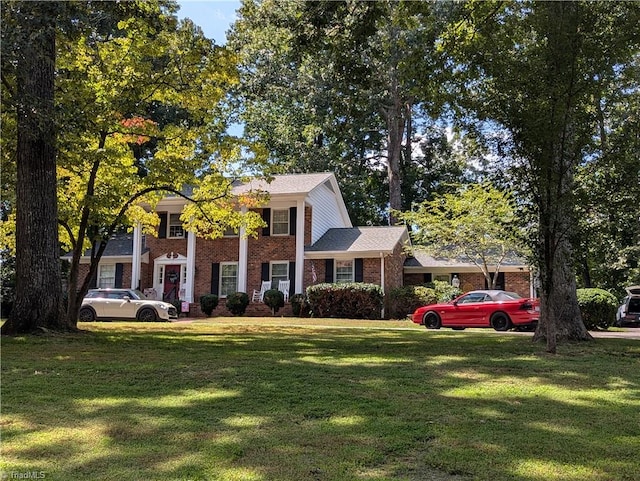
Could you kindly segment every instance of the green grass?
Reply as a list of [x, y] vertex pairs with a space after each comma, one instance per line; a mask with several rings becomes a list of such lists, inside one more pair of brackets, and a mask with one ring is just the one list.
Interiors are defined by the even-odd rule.
[[171, 480], [316, 481], [448, 480], [597, 481], [638, 480], [640, 475], [640, 340], [600, 339], [588, 344], [562, 345], [556, 357], [544, 353], [544, 346], [532, 344], [529, 336], [483, 330], [427, 331], [408, 322], [265, 319], [232, 319], [170, 324], [100, 323], [80, 325], [88, 332], [61, 336], [2, 338], [2, 460], [0, 466], [8, 480], [27, 473], [43, 474], [46, 480]]

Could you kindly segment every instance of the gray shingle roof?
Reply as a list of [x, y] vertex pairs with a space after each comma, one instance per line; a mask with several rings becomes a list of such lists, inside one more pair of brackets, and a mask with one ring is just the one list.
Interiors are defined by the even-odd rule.
[[[467, 258], [461, 258], [455, 259], [443, 257], [434, 257], [422, 250], [417, 249], [413, 251], [413, 256], [406, 259], [404, 265], [406, 267], [412, 267], [416, 268], [425, 267], [445, 267], [476, 266]], [[503, 266], [513, 266], [518, 267], [523, 266], [527, 266], [526, 260], [511, 254], [502, 263]]]
[[244, 193], [250, 190], [262, 190], [272, 194], [305, 194], [310, 192], [315, 188], [333, 177], [333, 173], [313, 173], [309, 174], [291, 174], [274, 176], [272, 182], [268, 183], [263, 180], [252, 180], [247, 183], [235, 186], [232, 191], [236, 195]]
[[314, 244], [305, 248], [305, 252], [346, 252], [361, 253], [370, 252], [374, 253], [385, 252], [391, 252], [400, 243], [407, 239], [407, 231], [404, 226], [400, 227], [368, 227], [334, 228], [330, 229]]
[[[124, 257], [133, 255], [133, 233], [128, 234], [118, 234], [111, 238], [108, 242], [104, 252], [103, 257]], [[83, 253], [83, 256], [89, 257], [91, 253], [90, 248]], [[72, 252], [64, 254], [63, 258], [72, 258]], [[149, 250], [149, 248], [144, 248], [143, 253]]]

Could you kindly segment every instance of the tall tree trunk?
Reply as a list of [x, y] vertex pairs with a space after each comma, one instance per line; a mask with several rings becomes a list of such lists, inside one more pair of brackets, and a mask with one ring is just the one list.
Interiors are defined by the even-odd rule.
[[548, 352], [555, 353], [557, 341], [592, 339], [582, 320], [577, 300], [575, 275], [570, 235], [574, 230], [575, 223], [572, 194], [575, 168], [579, 154], [576, 147], [575, 116], [577, 89], [576, 85], [575, 64], [579, 52], [578, 7], [577, 2], [549, 2], [539, 6], [547, 15], [549, 55], [547, 59], [548, 105], [548, 139], [538, 160], [540, 191], [538, 196], [539, 232], [538, 264], [540, 269], [541, 291], [541, 316], [533, 341], [546, 339]]
[[17, 67], [17, 175], [16, 198], [16, 297], [14, 306], [8, 320], [2, 327], [2, 334], [30, 333], [42, 328], [57, 330], [70, 330], [62, 315], [60, 254], [58, 242], [56, 179], [56, 138], [54, 116], [54, 93], [56, 16], [59, 2], [22, 2], [18, 10], [20, 17], [19, 22], [23, 30]]

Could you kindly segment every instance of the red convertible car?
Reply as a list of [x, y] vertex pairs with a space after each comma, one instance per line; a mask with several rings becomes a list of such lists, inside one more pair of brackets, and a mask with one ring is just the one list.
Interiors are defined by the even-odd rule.
[[429, 329], [438, 329], [442, 327], [450, 327], [456, 329], [476, 327], [492, 327], [497, 331], [505, 331], [515, 327], [522, 328], [533, 328], [539, 320], [539, 300], [531, 298], [524, 298], [516, 293], [499, 290], [476, 290], [464, 294], [451, 301], [444, 303], [432, 304], [420, 307], [412, 315], [413, 322], [424, 326]]

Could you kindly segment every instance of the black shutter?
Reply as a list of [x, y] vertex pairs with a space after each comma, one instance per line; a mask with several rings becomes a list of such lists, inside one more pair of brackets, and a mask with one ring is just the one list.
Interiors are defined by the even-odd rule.
[[211, 276], [211, 293], [217, 295], [219, 294], [219, 284], [220, 268], [220, 264], [218, 263], [212, 263]]
[[361, 258], [356, 258], [354, 267], [355, 273], [354, 271], [355, 277], [354, 275], [355, 282], [363, 282], [363, 259]]
[[262, 217], [263, 221], [267, 224], [262, 230], [262, 235], [265, 236], [269, 236], [270, 234], [271, 209], [269, 208], [264, 208], [262, 211]]
[[124, 267], [122, 263], [116, 263], [115, 266], [115, 280], [114, 287], [117, 288], [122, 288], [123, 286], [123, 267]]
[[168, 213], [164, 212], [166, 213], [160, 213], [158, 214], [160, 218], [160, 222], [158, 234], [158, 238], [166, 238], [167, 236], [168, 217]]
[[426, 283], [431, 283], [432, 281], [432, 273], [424, 273], [423, 276], [423, 282]]
[[334, 276], [333, 278], [334, 270], [334, 260], [332, 259], [326, 259], [325, 262], [325, 282], [328, 283], [333, 283], [334, 281]]
[[270, 275], [269, 268], [270, 267], [269, 263], [262, 263], [261, 266], [261, 281], [265, 281], [269, 280], [269, 273]]
[[290, 288], [289, 290], [290, 294], [296, 293], [295, 292], [295, 264], [297, 264], [293, 261], [289, 261], [289, 272]]
[[297, 211], [297, 207], [291, 207], [289, 210], [289, 234], [293, 236], [297, 235], [296, 234], [296, 227]]

